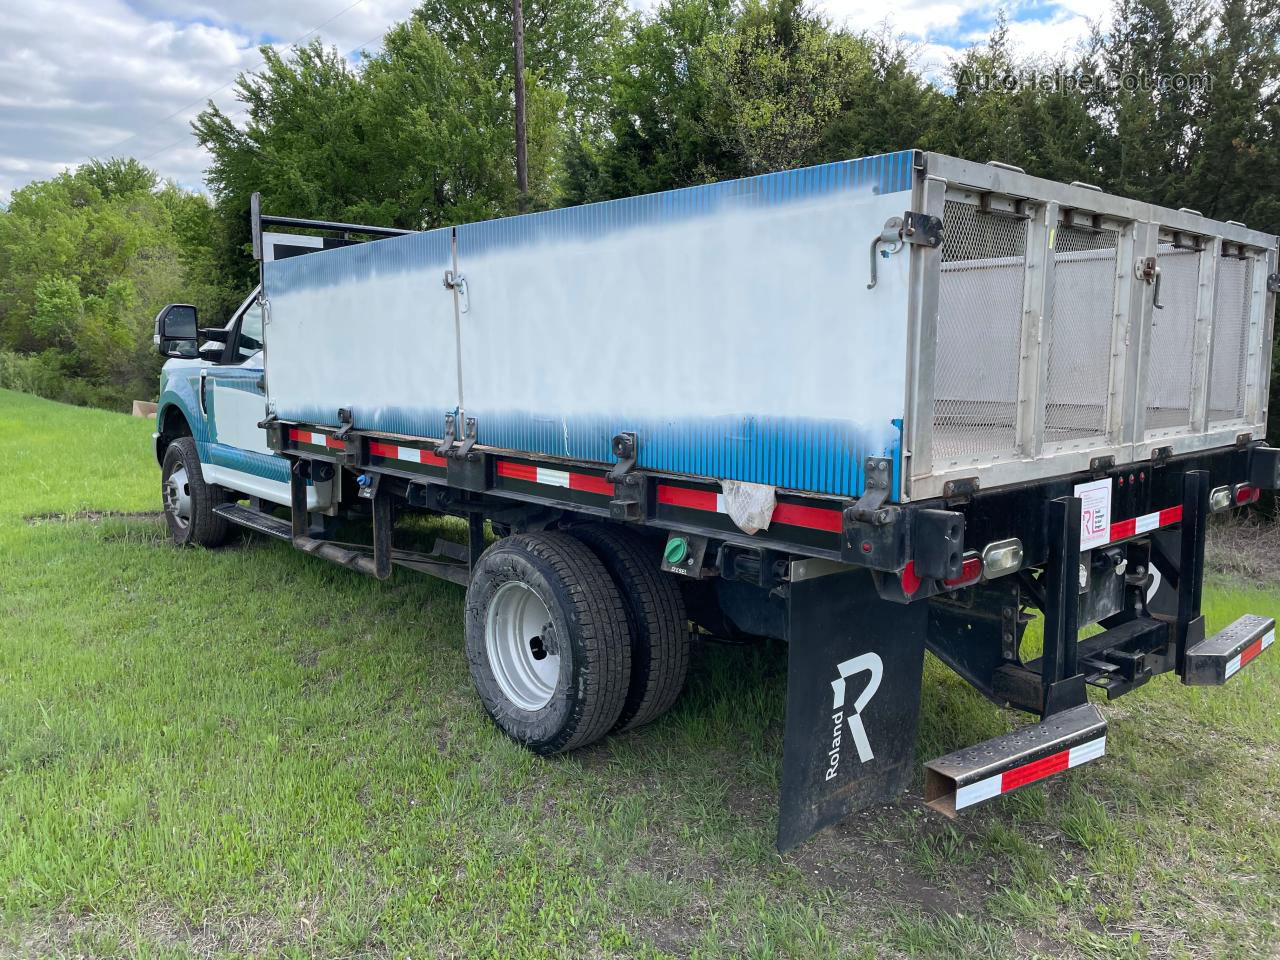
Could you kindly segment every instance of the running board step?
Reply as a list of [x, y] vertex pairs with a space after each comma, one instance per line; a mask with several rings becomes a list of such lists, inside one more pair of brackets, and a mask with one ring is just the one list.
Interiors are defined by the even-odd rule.
[[1021, 788], [1105, 755], [1106, 724], [1098, 706], [1083, 704], [1050, 716], [1041, 722], [952, 753], [926, 764], [925, 804], [949, 817], [955, 817], [959, 811]]
[[1218, 633], [1189, 648], [1186, 653], [1183, 683], [1190, 685], [1222, 685], [1272, 644], [1275, 639], [1275, 619], [1253, 615], [1245, 615]]
[[214, 506], [212, 511], [240, 526], [289, 542], [292, 538], [291, 522], [238, 503], [227, 503]]

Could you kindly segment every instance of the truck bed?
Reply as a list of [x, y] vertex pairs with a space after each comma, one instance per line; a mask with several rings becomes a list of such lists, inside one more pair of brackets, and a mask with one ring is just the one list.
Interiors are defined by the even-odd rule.
[[[347, 410], [356, 429], [419, 439], [441, 439], [447, 415], [473, 422], [478, 445], [585, 464], [612, 464], [611, 437], [635, 433], [640, 468], [688, 477], [753, 482], [796, 493], [859, 497], [867, 456], [891, 460], [893, 500], [940, 497], [955, 480], [986, 488], [1086, 470], [1098, 457], [1128, 463], [1163, 447], [1181, 454], [1231, 444], [1243, 433], [1263, 434], [1274, 302], [1275, 238], [1236, 225], [935, 154], [905, 152], [386, 239], [263, 264], [268, 313], [265, 366], [269, 412], [282, 421], [339, 427]], [[893, 240], [891, 218], [925, 223], [941, 220], [941, 242], [927, 243], [927, 231]], [[1160, 297], [1136, 270], [1148, 256], [1158, 268]]]

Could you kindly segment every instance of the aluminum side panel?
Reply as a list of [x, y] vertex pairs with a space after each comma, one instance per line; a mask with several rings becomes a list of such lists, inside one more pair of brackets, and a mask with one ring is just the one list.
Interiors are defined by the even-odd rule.
[[[457, 269], [467, 280], [460, 318], [463, 408], [478, 424], [478, 443], [506, 450], [611, 463], [610, 438], [623, 430], [638, 433], [641, 467], [839, 495], [859, 495], [866, 455], [899, 457], [905, 397], [909, 251], [879, 259], [879, 282], [868, 290], [870, 244], [890, 217], [900, 217], [911, 205], [914, 153], [903, 153], [457, 227]], [[426, 437], [440, 437], [443, 415], [458, 406], [452, 295], [441, 283], [451, 265], [450, 231], [432, 231], [263, 265], [270, 308], [266, 353], [268, 396], [277, 417], [335, 425], [338, 407], [350, 407], [359, 428]]]

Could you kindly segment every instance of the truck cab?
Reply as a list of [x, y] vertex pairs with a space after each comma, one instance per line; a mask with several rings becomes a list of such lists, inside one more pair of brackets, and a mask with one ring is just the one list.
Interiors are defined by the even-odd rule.
[[[264, 432], [258, 426], [266, 414], [263, 375], [263, 310], [259, 287], [252, 290], [222, 327], [200, 328], [197, 308], [189, 304], [169, 304], [156, 316], [154, 341], [162, 355], [168, 358], [162, 369], [154, 451], [162, 468], [166, 505], [179, 521], [193, 522], [192, 480], [198, 472], [200, 483], [274, 504], [289, 504], [288, 463], [268, 448]], [[186, 457], [168, 455], [175, 442], [190, 438]], [[193, 451], [199, 464], [189, 463]]]

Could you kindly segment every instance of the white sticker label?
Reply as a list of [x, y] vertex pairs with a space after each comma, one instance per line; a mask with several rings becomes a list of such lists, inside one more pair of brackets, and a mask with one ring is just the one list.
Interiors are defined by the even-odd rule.
[[1081, 499], [1081, 551], [1088, 550], [1107, 543], [1110, 541], [1112, 482], [1109, 478], [1074, 486], [1074, 496]]

